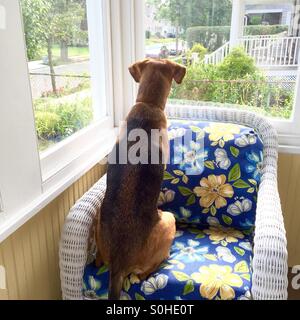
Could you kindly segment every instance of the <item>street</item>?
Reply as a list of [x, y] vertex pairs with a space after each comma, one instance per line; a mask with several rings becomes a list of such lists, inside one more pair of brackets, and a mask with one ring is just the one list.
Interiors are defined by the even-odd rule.
[[[62, 88], [68, 86], [69, 88], [73, 88], [77, 86], [81, 83], [83, 79], [75, 76], [90, 75], [89, 68], [89, 59], [84, 61], [76, 62], [58, 66], [54, 67], [55, 72], [58, 76], [56, 77], [57, 89]], [[28, 63], [31, 82], [32, 94], [34, 100], [41, 97], [43, 93], [50, 92], [52, 91], [51, 79], [49, 75], [50, 72], [49, 67], [43, 64], [42, 61], [32, 61]], [[145, 47], [145, 51], [146, 55], [158, 56], [162, 46], [166, 46], [169, 50], [176, 49], [176, 41], [165, 44], [163, 43], [158, 43], [149, 45]], [[182, 50], [184, 45], [182, 41], [179, 41], [179, 50]], [[70, 75], [75, 77], [63, 77], [63, 75]]]

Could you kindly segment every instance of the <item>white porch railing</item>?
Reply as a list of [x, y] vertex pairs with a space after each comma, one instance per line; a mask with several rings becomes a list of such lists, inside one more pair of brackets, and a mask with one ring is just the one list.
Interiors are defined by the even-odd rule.
[[277, 38], [263, 37], [258, 38], [248, 37], [243, 37], [241, 40], [241, 45], [245, 48], [246, 53], [253, 57], [257, 65], [265, 67], [273, 67], [275, 66], [280, 67], [282, 66], [289, 67], [298, 66], [298, 59], [300, 44], [300, 37], [281, 37]]
[[230, 44], [231, 43], [227, 42], [225, 44], [212, 53], [205, 56], [204, 61], [207, 64], [217, 64], [223, 61], [225, 57], [229, 54], [230, 48]]
[[[254, 58], [257, 65], [261, 67], [297, 67], [299, 62], [298, 60], [300, 48], [300, 37], [284, 37], [272, 36], [266, 35], [268, 36], [251, 36], [243, 37], [240, 41], [241, 46], [244, 48], [247, 54]], [[230, 53], [230, 43], [228, 42], [214, 52], [205, 56], [204, 61], [207, 64], [217, 64], [223, 61], [223, 59]]]

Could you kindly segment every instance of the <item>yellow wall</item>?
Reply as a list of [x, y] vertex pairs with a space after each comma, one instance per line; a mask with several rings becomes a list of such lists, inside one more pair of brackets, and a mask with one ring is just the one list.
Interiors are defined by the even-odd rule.
[[282, 208], [284, 215], [286, 231], [287, 231], [289, 262], [289, 266], [300, 265], [300, 195], [300, 155], [280, 154], [278, 166], [278, 174], [279, 190], [282, 204]]
[[[61, 299], [58, 260], [58, 243], [64, 219], [70, 208], [81, 195], [91, 187], [104, 173], [104, 168], [99, 165], [97, 165], [39, 213], [0, 245], [0, 265], [4, 265], [7, 273], [7, 290], [0, 290], [0, 299]], [[300, 156], [282, 154], [279, 158], [279, 186], [288, 238], [289, 266], [300, 264], [300, 250], [298, 246], [300, 241], [300, 210], [299, 206], [300, 200]]]
[[65, 216], [66, 216], [76, 200], [80, 198], [104, 173], [104, 168], [98, 164], [57, 198], [0, 245], [0, 265], [4, 266], [6, 270], [6, 284], [7, 290], [0, 290], [0, 299], [60, 299], [61, 295], [60, 290], [59, 270], [58, 261], [58, 245]]

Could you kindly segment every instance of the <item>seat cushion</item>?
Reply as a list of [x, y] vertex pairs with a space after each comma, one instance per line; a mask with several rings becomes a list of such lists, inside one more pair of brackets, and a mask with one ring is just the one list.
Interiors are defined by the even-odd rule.
[[227, 123], [214, 123], [197, 121], [173, 120], [169, 123], [170, 153], [170, 163], [167, 165], [159, 199], [159, 206], [162, 210], [172, 212], [178, 221], [188, 223], [199, 224], [203, 226], [208, 226], [207, 217], [216, 217], [221, 225], [250, 230], [254, 226], [257, 196], [261, 175], [263, 156], [263, 144], [257, 133], [250, 127]]
[[[213, 220], [208, 228], [201, 230], [190, 224], [178, 225], [176, 236], [171, 249], [170, 258], [164, 262], [156, 272], [152, 274], [144, 281], [140, 281], [136, 276], [132, 275], [125, 279], [123, 287], [122, 299], [145, 300], [156, 300], [195, 299], [199, 300], [208, 299], [250, 299], [251, 279], [252, 239], [241, 231], [214, 224]], [[98, 268], [92, 263], [86, 266], [84, 274], [83, 293], [86, 299], [107, 299], [107, 293], [109, 274], [105, 266]]]

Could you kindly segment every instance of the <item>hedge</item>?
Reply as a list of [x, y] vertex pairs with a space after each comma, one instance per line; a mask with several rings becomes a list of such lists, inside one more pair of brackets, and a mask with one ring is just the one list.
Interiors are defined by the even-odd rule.
[[[187, 29], [186, 37], [189, 47], [192, 48], [195, 43], [200, 43], [207, 48], [209, 52], [213, 52], [229, 40], [230, 36], [230, 26], [195, 26]], [[284, 25], [252, 25], [245, 27], [245, 35], [267, 35], [280, 33], [288, 30], [288, 26]]]

